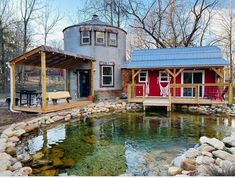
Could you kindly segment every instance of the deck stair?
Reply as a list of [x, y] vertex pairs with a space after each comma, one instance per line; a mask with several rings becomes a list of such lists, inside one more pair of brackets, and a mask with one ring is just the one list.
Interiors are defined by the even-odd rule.
[[143, 101], [143, 106], [145, 111], [145, 107], [148, 106], [160, 106], [167, 107], [167, 110], [170, 111], [171, 109], [171, 105], [170, 101], [168, 97], [145, 97]]

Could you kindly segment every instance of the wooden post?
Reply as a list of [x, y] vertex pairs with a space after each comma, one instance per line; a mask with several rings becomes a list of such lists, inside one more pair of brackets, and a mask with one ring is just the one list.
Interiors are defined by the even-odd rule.
[[127, 87], [127, 92], [128, 102], [130, 102], [131, 98], [131, 84], [128, 84]]
[[46, 111], [47, 103], [47, 86], [46, 71], [46, 54], [45, 52], [41, 52], [41, 79], [42, 95], [42, 112], [45, 112]]
[[196, 89], [197, 93], [197, 103], [199, 106], [199, 102], [200, 92], [200, 86], [201, 85], [197, 84], [197, 91]]
[[70, 72], [67, 68], [66, 71], [66, 91], [70, 91]]
[[132, 97], [135, 97], [134, 93], [135, 91], [135, 87], [134, 86], [135, 82], [135, 78], [134, 73], [135, 75], [135, 71], [136, 70], [132, 69], [132, 93], [131, 91]]
[[233, 85], [231, 82], [229, 85], [228, 101], [229, 106], [230, 105], [233, 104]]
[[91, 96], [95, 97], [94, 96], [95, 94], [94, 93], [94, 61], [92, 61], [91, 64]]
[[176, 82], [176, 68], [174, 68], [173, 71], [174, 74], [173, 79], [174, 86], [173, 89], [173, 97], [177, 96], [176, 95], [176, 90], [175, 86]]
[[16, 105], [15, 99], [16, 95], [16, 86], [15, 77], [15, 73], [16, 67], [14, 62], [12, 65], [11, 63], [12, 71], [12, 82], [11, 80], [12, 84], [12, 92], [13, 90], [12, 95], [12, 100], [13, 98], [12, 104], [13, 110]]

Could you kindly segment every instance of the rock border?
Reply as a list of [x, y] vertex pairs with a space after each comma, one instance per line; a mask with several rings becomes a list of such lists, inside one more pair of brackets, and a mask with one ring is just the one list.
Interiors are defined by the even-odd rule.
[[138, 111], [142, 111], [142, 105], [135, 103], [128, 103], [122, 100], [112, 101], [93, 103], [89, 105], [85, 106], [81, 106], [77, 108], [42, 115], [31, 120], [27, 122], [22, 122], [15, 124], [11, 125], [2, 132], [0, 139], [0, 176], [27, 176], [32, 174], [32, 167], [23, 167], [23, 164], [28, 162], [34, 159], [29, 155], [17, 155], [16, 150], [17, 145], [25, 135], [35, 130], [58, 122], [67, 121], [71, 120], [73, 118], [78, 118], [78, 119], [86, 117], [90, 117], [101, 114], [106, 113], [110, 114], [114, 113]]
[[168, 175], [175, 176], [219, 176], [217, 175], [224, 176], [235, 176], [235, 134], [229, 137], [225, 137], [222, 141], [215, 138], [209, 138], [203, 135], [200, 139], [200, 144], [194, 147], [189, 149], [181, 155], [177, 157], [171, 162], [171, 166], [168, 170]]

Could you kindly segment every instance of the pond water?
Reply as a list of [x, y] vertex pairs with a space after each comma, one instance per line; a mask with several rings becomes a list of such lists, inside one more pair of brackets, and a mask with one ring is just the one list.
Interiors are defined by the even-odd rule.
[[18, 154], [27, 153], [34, 155], [34, 160], [27, 164], [33, 168], [33, 175], [64, 175], [94, 176], [135, 175], [139, 176], [152, 175], [166, 175], [168, 165], [175, 157], [186, 149], [193, 146], [198, 143], [199, 138], [204, 135], [221, 139], [235, 131], [235, 119], [178, 113], [150, 113], [147, 115], [143, 113], [127, 113], [123, 114], [117, 114], [96, 118], [89, 118], [78, 121], [63, 123], [48, 128], [40, 129], [37, 133], [29, 135], [18, 147]]

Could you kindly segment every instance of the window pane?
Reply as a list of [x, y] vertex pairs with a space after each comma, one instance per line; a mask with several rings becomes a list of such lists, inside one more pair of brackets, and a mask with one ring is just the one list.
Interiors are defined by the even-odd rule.
[[82, 36], [84, 37], [86, 37], [84, 36], [89, 37], [90, 34], [89, 31], [82, 31]]
[[97, 38], [96, 41], [97, 39], [97, 43], [102, 43], [103, 44], [104, 43], [104, 39], [102, 38]]
[[183, 83], [186, 84], [192, 84], [192, 73], [184, 73], [183, 78]]
[[96, 37], [99, 38], [104, 38], [104, 32], [96, 32]]
[[112, 76], [103, 76], [103, 84], [106, 85], [112, 85]]
[[193, 83], [202, 83], [202, 72], [194, 72], [193, 75]]
[[82, 42], [83, 40], [83, 43], [89, 43], [90, 42], [89, 38], [83, 38]]
[[112, 67], [103, 67], [103, 75], [112, 75]]
[[116, 45], [117, 41], [117, 34], [114, 33], [110, 33], [109, 36], [109, 44], [112, 45]]

